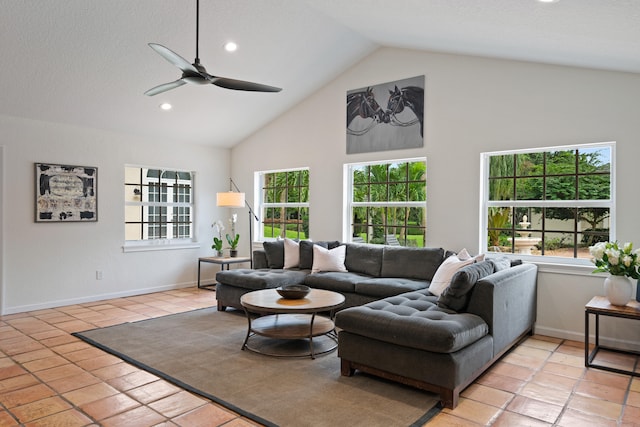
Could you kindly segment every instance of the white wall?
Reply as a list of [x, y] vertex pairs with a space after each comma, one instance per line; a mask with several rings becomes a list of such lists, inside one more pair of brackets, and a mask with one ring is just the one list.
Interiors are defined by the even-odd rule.
[[[3, 165], [4, 187], [3, 192], [4, 208], [2, 212], [4, 253], [2, 313], [11, 313], [185, 286], [195, 285], [198, 256], [211, 256], [212, 223], [215, 219], [229, 217], [228, 210], [215, 207], [215, 192], [227, 190], [229, 171], [229, 150], [189, 144], [183, 141], [160, 141], [102, 131], [0, 116], [0, 146], [4, 146]], [[123, 253], [124, 233], [124, 164], [134, 164], [196, 171], [195, 227], [201, 248], [162, 251]], [[98, 166], [98, 221], [93, 223], [34, 223], [35, 162]], [[211, 283], [216, 268], [202, 267], [206, 279]], [[103, 271], [103, 280], [96, 280], [96, 270]]]
[[[640, 203], [637, 198], [636, 165], [640, 156], [640, 122], [637, 115], [640, 110], [640, 75], [465, 56], [430, 53], [386, 48], [378, 50], [319, 91], [232, 150], [232, 171], [243, 191], [253, 192], [252, 175], [253, 171], [305, 166], [310, 167], [310, 234], [313, 239], [340, 239], [342, 235], [342, 167], [344, 163], [423, 156], [427, 156], [427, 244], [457, 250], [464, 247], [478, 253], [479, 227], [479, 177], [480, 153], [488, 151], [610, 141], [617, 141], [617, 238], [623, 241], [632, 241], [640, 246], [640, 230], [637, 220]], [[417, 149], [346, 155], [345, 120], [346, 90], [412, 77], [425, 74], [425, 147]], [[603, 278], [590, 275], [590, 268], [577, 269], [544, 267], [539, 276], [537, 332], [581, 340], [584, 333], [584, 305], [592, 296], [602, 293]], [[640, 342], [640, 328], [607, 320], [603, 325], [603, 333], [627, 346]]]

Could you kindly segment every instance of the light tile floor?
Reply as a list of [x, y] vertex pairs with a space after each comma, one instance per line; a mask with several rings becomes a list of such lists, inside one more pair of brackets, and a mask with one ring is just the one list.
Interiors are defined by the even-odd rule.
[[[189, 288], [177, 290], [17, 314], [0, 317], [0, 426], [218, 426], [237, 427], [256, 426], [252, 422], [212, 402], [190, 393], [75, 338], [69, 333], [161, 316], [215, 305], [215, 294], [207, 290]], [[517, 347], [463, 392], [459, 406], [454, 410], [444, 410], [428, 423], [428, 427], [449, 426], [640, 426], [640, 378], [584, 368], [584, 351], [582, 343], [534, 335]], [[607, 353], [599, 358], [600, 363], [640, 370], [638, 357]]]

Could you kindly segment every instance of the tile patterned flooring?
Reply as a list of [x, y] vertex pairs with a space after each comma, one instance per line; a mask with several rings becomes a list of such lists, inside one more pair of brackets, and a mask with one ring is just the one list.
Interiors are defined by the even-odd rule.
[[[256, 426], [252, 422], [212, 402], [190, 393], [75, 338], [69, 333], [161, 316], [215, 305], [215, 294], [209, 291], [189, 288], [4, 316], [0, 316], [0, 426], [216, 426], [237, 427]], [[534, 335], [517, 347], [463, 392], [459, 405], [455, 410], [444, 410], [428, 423], [428, 427], [449, 426], [640, 426], [640, 378], [584, 368], [584, 351], [582, 343]], [[602, 352], [598, 362], [640, 371], [638, 357]]]

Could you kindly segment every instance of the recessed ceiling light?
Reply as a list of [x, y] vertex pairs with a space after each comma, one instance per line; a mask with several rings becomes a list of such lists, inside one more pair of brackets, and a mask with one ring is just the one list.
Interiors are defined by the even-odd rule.
[[168, 111], [172, 109], [172, 105], [168, 103], [164, 103], [160, 104], [159, 108], [165, 111]]
[[538, 2], [545, 3], [555, 3], [559, 1], [560, 0], [537, 0]]
[[224, 49], [229, 52], [233, 52], [237, 50], [238, 46], [235, 42], [230, 41], [226, 43], [225, 42]]

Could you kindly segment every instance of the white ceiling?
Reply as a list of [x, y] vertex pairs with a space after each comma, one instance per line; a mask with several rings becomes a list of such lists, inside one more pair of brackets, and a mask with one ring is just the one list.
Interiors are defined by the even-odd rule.
[[[640, 73], [640, 0], [562, 0], [551, 5], [532, 0], [201, 0], [199, 59], [211, 74], [282, 87], [281, 93], [248, 93], [207, 86], [187, 85], [153, 97], [143, 96], [144, 90], [179, 78], [181, 72], [146, 45], [150, 42], [160, 43], [192, 62], [195, 56], [195, 0], [0, 0], [0, 114], [222, 147], [231, 147], [311, 94], [380, 46], [386, 46], [496, 57]], [[239, 50], [231, 55], [221, 48], [228, 39], [239, 43]], [[165, 113], [157, 107], [164, 101], [174, 104], [173, 110]]]

